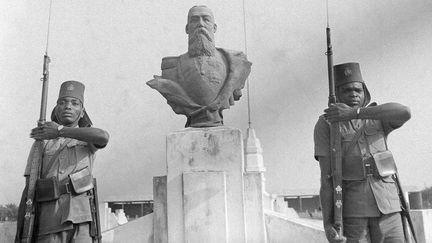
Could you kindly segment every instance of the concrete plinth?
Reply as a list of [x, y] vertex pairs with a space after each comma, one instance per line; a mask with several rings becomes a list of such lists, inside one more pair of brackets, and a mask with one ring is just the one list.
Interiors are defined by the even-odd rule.
[[209, 243], [228, 242], [228, 229], [226, 191], [226, 181], [225, 172], [184, 172], [183, 177], [184, 193], [183, 198], [185, 233], [185, 241], [190, 243], [194, 242], [198, 243], [205, 242]]
[[153, 223], [154, 239], [154, 243], [168, 243], [167, 222], [167, 177], [165, 176], [153, 177], [153, 197], [154, 201], [153, 208]]
[[[168, 242], [172, 243], [193, 242], [246, 242], [244, 213], [243, 186], [243, 168], [244, 158], [241, 132], [237, 129], [225, 127], [215, 127], [213, 128], [190, 128], [177, 132], [172, 133], [167, 136], [167, 204], [168, 226]], [[197, 222], [204, 216], [203, 212], [208, 212], [210, 216], [205, 226], [197, 226]], [[209, 237], [209, 232], [217, 232], [218, 238]], [[191, 196], [196, 194], [198, 198]]]

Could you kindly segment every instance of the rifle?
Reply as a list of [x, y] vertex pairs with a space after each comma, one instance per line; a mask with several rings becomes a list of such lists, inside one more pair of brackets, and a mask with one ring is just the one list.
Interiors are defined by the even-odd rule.
[[102, 242], [102, 238], [100, 220], [100, 216], [98, 206], [99, 205], [98, 200], [97, 187], [96, 178], [93, 178], [93, 183], [94, 187], [90, 190], [90, 199], [89, 197], [90, 202], [92, 217], [92, 221], [90, 227], [90, 235], [92, 236], [93, 242], [97, 243], [101, 243]]
[[[42, 158], [44, 150], [44, 140], [36, 140], [33, 145], [30, 156], [31, 159], [30, 174], [26, 182], [26, 187], [23, 192], [19, 208], [19, 213], [23, 213], [25, 206], [25, 213], [24, 217], [19, 219], [17, 223], [17, 232], [15, 241], [18, 242], [28, 243], [37, 241], [33, 235], [37, 235], [37, 213], [37, 204], [33, 202], [35, 199], [36, 181], [39, 179], [42, 162]], [[52, 0], [50, 2], [48, 22], [47, 39], [46, 47], [43, 64], [43, 74], [41, 79], [42, 83], [42, 90], [40, 111], [40, 115], [37, 124], [39, 127], [44, 125], [46, 121], [46, 114], [48, 90], [49, 72], [49, 67], [50, 59], [48, 55], [48, 48], [49, 34], [51, 14]]]
[[[341, 137], [339, 125], [339, 122], [332, 122], [330, 128], [330, 157], [332, 173], [333, 190], [333, 225], [338, 234], [339, 239], [343, 237], [343, 233], [342, 196], [342, 160], [341, 141]], [[327, 54], [328, 72], [329, 89], [329, 93], [328, 106], [332, 105], [336, 103], [336, 98], [334, 78], [333, 67], [333, 56], [331, 41], [330, 30], [329, 25], [327, 20], [326, 34], [327, 40], [327, 49], [326, 56]]]
[[[32, 154], [30, 155], [31, 160], [30, 175], [28, 180], [27, 191], [23, 196], [26, 194], [25, 205], [25, 212], [23, 226], [22, 225], [21, 242], [26, 243], [34, 242], [34, 236], [36, 232], [37, 212], [37, 206], [34, 202], [35, 197], [36, 183], [40, 176], [40, 172], [44, 147], [44, 140], [36, 140], [33, 146]], [[48, 92], [49, 69], [49, 65], [50, 59], [46, 52], [44, 56], [43, 71], [43, 76], [41, 79], [42, 83], [43, 81], [40, 115], [38, 122], [38, 126], [42, 126], [46, 121], [47, 96]]]
[[393, 179], [394, 179], [398, 189], [398, 193], [401, 204], [402, 212], [401, 210], [402, 221], [406, 242], [410, 242], [410, 236], [406, 225], [407, 221], [413, 238], [416, 243], [418, 243], [413, 224], [410, 214], [410, 209], [401, 186], [398, 176], [397, 172], [396, 174], [393, 174]]

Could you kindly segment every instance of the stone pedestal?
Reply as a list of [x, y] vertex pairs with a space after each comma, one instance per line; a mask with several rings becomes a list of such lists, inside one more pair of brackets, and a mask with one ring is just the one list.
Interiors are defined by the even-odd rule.
[[243, 187], [243, 166], [244, 160], [242, 136], [240, 130], [226, 127], [215, 127], [211, 128], [190, 128], [177, 132], [172, 133], [167, 136], [167, 208], [168, 242], [172, 243], [195, 242], [217, 243], [224, 242], [246, 242]]
[[183, 175], [183, 185], [185, 185], [183, 195], [183, 205], [185, 232], [185, 242], [203, 242], [207, 239], [205, 242], [228, 242], [228, 214], [227, 216], [226, 179], [225, 172], [185, 172]]

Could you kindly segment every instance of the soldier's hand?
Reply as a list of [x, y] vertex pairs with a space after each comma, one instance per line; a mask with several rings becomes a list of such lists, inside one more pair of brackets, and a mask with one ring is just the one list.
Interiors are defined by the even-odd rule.
[[325, 232], [327, 239], [330, 243], [344, 243], [346, 242], [346, 238], [343, 236], [339, 235], [335, 228], [332, 226], [326, 226], [325, 228]]
[[45, 140], [57, 138], [59, 136], [58, 127], [60, 125], [54, 122], [47, 122], [42, 125], [32, 129], [31, 132], [30, 137], [37, 140]]
[[335, 122], [351, 120], [356, 118], [356, 109], [349, 106], [343, 103], [338, 103], [334, 104], [331, 104], [328, 108], [324, 110], [324, 118], [331, 123]]

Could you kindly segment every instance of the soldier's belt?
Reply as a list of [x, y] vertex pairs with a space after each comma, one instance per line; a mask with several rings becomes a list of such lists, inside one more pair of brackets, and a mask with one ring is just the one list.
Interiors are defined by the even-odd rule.
[[41, 202], [56, 200], [63, 194], [69, 194], [76, 195], [81, 194], [88, 191], [93, 188], [93, 178], [89, 167], [85, 167], [69, 175], [69, 177], [61, 182], [55, 177], [44, 179], [38, 179], [36, 182], [36, 201]]
[[392, 154], [389, 150], [385, 150], [387, 151], [378, 152], [367, 157], [355, 156], [347, 156], [343, 157], [342, 172], [342, 178], [349, 181], [354, 180], [363, 180], [369, 176], [373, 176], [377, 178], [382, 178], [390, 176], [396, 173], [397, 169]]
[[371, 176], [375, 176], [377, 177], [378, 175], [373, 158], [371, 157], [370, 157], [363, 159], [364, 176], [367, 177]]
[[369, 157], [353, 156], [347, 156], [343, 158], [342, 169], [342, 176], [343, 180], [353, 181], [356, 180], [363, 180], [368, 177], [372, 176], [379, 177], [379, 175], [375, 165], [373, 157]]
[[77, 195], [70, 181], [70, 179], [68, 179], [60, 183], [58, 181], [56, 177], [50, 177], [52, 178], [42, 179], [38, 179], [36, 183], [36, 201], [39, 202], [44, 202], [56, 200], [63, 194], [68, 194]]

